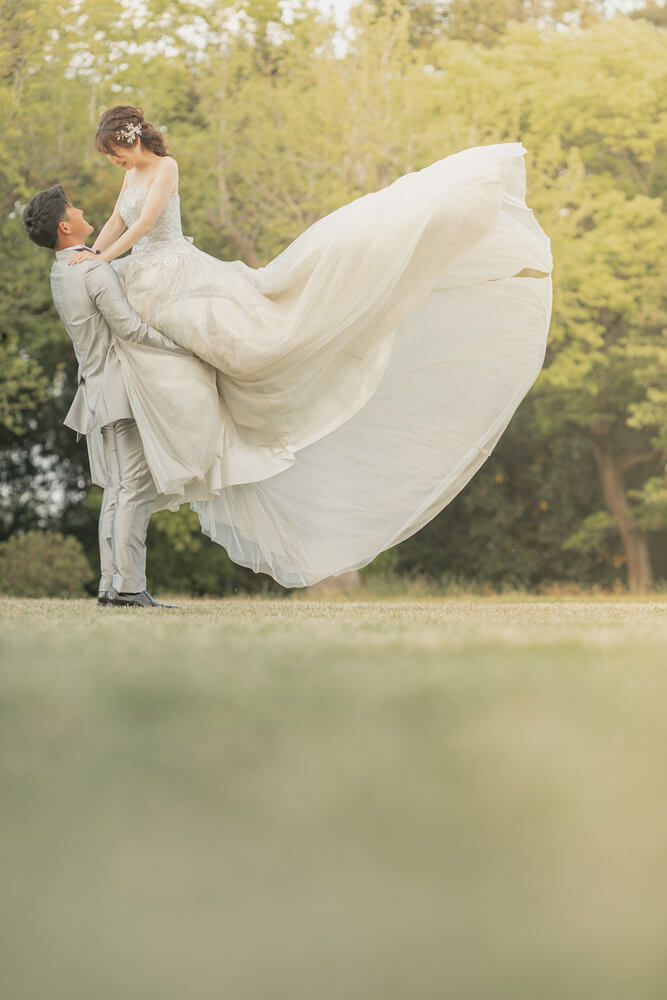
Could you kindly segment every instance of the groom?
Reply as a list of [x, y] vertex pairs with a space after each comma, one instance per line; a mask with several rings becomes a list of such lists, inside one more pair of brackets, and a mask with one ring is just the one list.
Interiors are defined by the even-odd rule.
[[[146, 458], [122, 375], [114, 338], [136, 341], [149, 347], [184, 355], [188, 352], [140, 320], [127, 301], [115, 270], [84, 243], [94, 228], [85, 220], [83, 211], [70, 204], [61, 185], [57, 185], [34, 196], [22, 214], [27, 234], [35, 244], [52, 249], [56, 254], [50, 275], [53, 302], [72, 340], [78, 363], [78, 389], [64, 423], [83, 436], [101, 428], [104, 459], [104, 492], [99, 521], [99, 539], [101, 574], [98, 590], [98, 605], [174, 607], [157, 603], [146, 590], [146, 535], [157, 492]], [[73, 252], [90, 250], [90, 261], [73, 268], [67, 265]]]

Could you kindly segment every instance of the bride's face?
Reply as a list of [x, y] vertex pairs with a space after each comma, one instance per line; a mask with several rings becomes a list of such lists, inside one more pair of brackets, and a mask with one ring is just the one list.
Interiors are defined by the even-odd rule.
[[114, 164], [120, 166], [126, 171], [132, 169], [136, 164], [140, 156], [140, 142], [138, 139], [133, 146], [115, 145], [113, 153], [106, 154], [109, 161]]

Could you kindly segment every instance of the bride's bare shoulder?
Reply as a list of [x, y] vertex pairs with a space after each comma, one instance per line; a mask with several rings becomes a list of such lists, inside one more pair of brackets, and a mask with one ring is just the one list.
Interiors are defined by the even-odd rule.
[[178, 165], [176, 160], [171, 156], [160, 157], [160, 162], [159, 169], [164, 172], [173, 173], [177, 178], [178, 174]]
[[178, 191], [179, 178], [179, 174], [177, 161], [171, 156], [160, 157], [160, 162], [157, 169], [156, 176], [156, 180], [159, 180], [161, 185], [169, 185], [174, 191]]

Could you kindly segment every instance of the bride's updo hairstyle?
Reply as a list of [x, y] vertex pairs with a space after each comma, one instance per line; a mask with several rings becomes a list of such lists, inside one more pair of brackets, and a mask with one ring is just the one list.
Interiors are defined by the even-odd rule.
[[104, 112], [101, 117], [95, 139], [95, 147], [99, 153], [115, 155], [120, 147], [133, 147], [138, 139], [143, 147], [158, 156], [167, 156], [168, 152], [161, 132], [150, 123], [145, 121], [142, 109], [131, 106], [116, 106]]

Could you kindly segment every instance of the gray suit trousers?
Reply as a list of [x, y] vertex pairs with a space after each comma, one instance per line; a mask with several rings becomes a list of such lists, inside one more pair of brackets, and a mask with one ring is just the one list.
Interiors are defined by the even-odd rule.
[[139, 432], [134, 419], [122, 419], [101, 427], [106, 471], [106, 480], [99, 522], [99, 540], [101, 571], [99, 591], [106, 592], [112, 587], [121, 593], [137, 593], [146, 589], [146, 536], [153, 506], [157, 493], [154, 482], [147, 465]]

